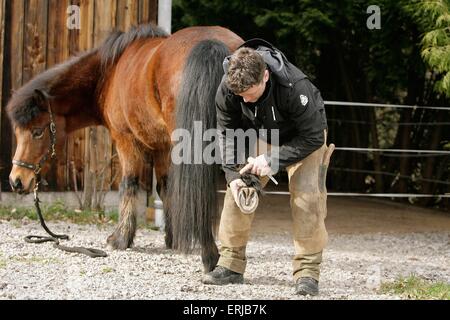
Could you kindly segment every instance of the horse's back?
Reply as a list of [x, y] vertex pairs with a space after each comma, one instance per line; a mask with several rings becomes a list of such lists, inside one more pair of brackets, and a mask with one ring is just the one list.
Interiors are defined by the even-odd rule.
[[223, 42], [232, 53], [245, 41], [231, 30], [218, 26], [200, 26], [198, 27], [191, 27], [179, 30], [172, 35], [160, 45], [155, 56], [157, 60], [154, 71], [158, 79], [158, 89], [162, 103], [162, 110], [169, 123], [173, 123], [173, 119], [170, 119], [174, 111], [174, 103], [179, 92], [183, 70], [189, 54], [194, 47], [200, 42], [206, 40], [217, 40]]
[[203, 40], [209, 40], [213, 39], [221, 41], [227, 45], [231, 51], [234, 51], [237, 47], [243, 43], [243, 39], [236, 34], [230, 30], [226, 28], [218, 26], [196, 26], [183, 29], [176, 32], [170, 37], [170, 41], [166, 42], [167, 45], [185, 44], [187, 48], [191, 48], [199, 42]]
[[104, 116], [109, 128], [121, 132], [128, 131], [129, 121], [123, 121], [131, 115], [144, 115], [148, 113], [148, 117], [154, 118], [159, 109], [154, 106], [150, 109], [146, 100], [149, 94], [149, 75], [147, 71], [150, 67], [151, 59], [163, 39], [148, 39], [134, 42], [122, 54], [109, 78], [108, 85], [105, 89], [105, 97]]
[[161, 69], [166, 68], [180, 70], [192, 48], [201, 41], [206, 40], [218, 40], [224, 43], [228, 47], [230, 51], [234, 51], [245, 41], [230, 30], [219, 26], [206, 26], [204, 27], [190, 27], [178, 31], [168, 38], [158, 49]]
[[223, 42], [231, 53], [244, 42], [240, 37], [228, 29], [217, 26], [209, 27], [191, 27], [183, 29], [166, 38], [151, 38], [134, 42], [125, 50], [111, 74], [108, 85], [105, 89], [104, 117], [109, 128], [119, 133], [132, 132], [137, 136], [145, 136], [141, 132], [148, 131], [155, 133], [151, 137], [164, 137], [164, 139], [153, 139], [141, 137], [140, 141], [153, 149], [159, 149], [160, 142], [165, 145], [169, 132], [174, 129], [174, 114], [175, 104], [180, 88], [184, 67], [190, 52], [198, 43], [204, 40], [217, 40]]

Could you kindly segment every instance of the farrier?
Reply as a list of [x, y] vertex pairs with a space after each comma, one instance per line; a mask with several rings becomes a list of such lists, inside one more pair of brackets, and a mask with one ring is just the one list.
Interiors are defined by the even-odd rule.
[[[324, 103], [319, 91], [302, 71], [288, 61], [283, 53], [262, 39], [253, 39], [246, 42], [232, 55], [226, 58], [224, 62], [225, 73], [216, 95], [216, 108], [221, 150], [227, 150], [222, 152], [222, 165], [227, 181], [227, 189], [219, 228], [220, 256], [217, 268], [203, 277], [203, 283], [221, 285], [231, 283], [242, 283], [247, 261], [245, 253], [254, 214], [246, 214], [241, 211], [237, 197], [239, 189], [246, 186], [240, 177], [245, 171], [262, 176], [261, 183], [266, 184], [268, 180], [266, 177], [282, 169], [286, 169], [289, 177], [295, 254], [293, 261], [293, 274], [296, 285], [296, 293], [304, 295], [317, 295], [322, 253], [328, 239], [324, 222], [327, 212], [325, 179], [327, 163], [332, 149], [327, 147], [327, 125]], [[237, 150], [231, 150], [236, 157], [233, 162], [225, 158], [225, 153], [230, 154], [228, 148], [235, 145], [232, 141], [227, 141], [226, 130], [249, 129], [258, 129], [277, 130], [279, 140], [277, 145], [272, 144], [271, 150], [254, 158], [249, 159], [249, 163], [243, 168], [239, 164]], [[258, 137], [264, 141], [272, 135]]]

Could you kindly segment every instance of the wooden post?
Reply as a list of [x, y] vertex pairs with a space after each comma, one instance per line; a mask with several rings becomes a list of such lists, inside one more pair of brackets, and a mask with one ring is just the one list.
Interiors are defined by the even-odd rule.
[[149, 23], [157, 24], [158, 4], [158, 0], [138, 0], [139, 2], [139, 22], [140, 24]]
[[172, 28], [172, 0], [159, 0], [158, 5], [158, 26], [169, 34], [171, 34]]

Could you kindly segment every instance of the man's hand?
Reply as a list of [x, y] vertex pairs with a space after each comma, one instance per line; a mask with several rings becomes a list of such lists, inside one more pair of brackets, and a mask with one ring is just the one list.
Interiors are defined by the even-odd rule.
[[248, 161], [248, 164], [242, 169], [239, 172], [241, 175], [249, 171], [253, 174], [261, 176], [266, 176], [271, 174], [271, 169], [264, 156], [265, 155], [261, 155], [255, 158], [249, 157], [247, 161]]
[[234, 199], [239, 208], [239, 203], [238, 199], [239, 189], [247, 186], [243, 181], [242, 179], [234, 179], [229, 185]]

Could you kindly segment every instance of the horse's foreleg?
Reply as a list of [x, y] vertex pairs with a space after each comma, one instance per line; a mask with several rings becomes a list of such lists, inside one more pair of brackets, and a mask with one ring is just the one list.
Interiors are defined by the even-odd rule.
[[118, 224], [114, 232], [108, 237], [107, 242], [113, 249], [117, 249], [124, 250], [132, 246], [136, 230], [137, 220], [137, 195], [139, 188], [139, 177], [140, 167], [142, 164], [141, 154], [132, 139], [127, 140], [121, 139], [116, 141], [116, 145], [122, 169], [122, 181], [120, 185], [120, 191], [119, 220]]

